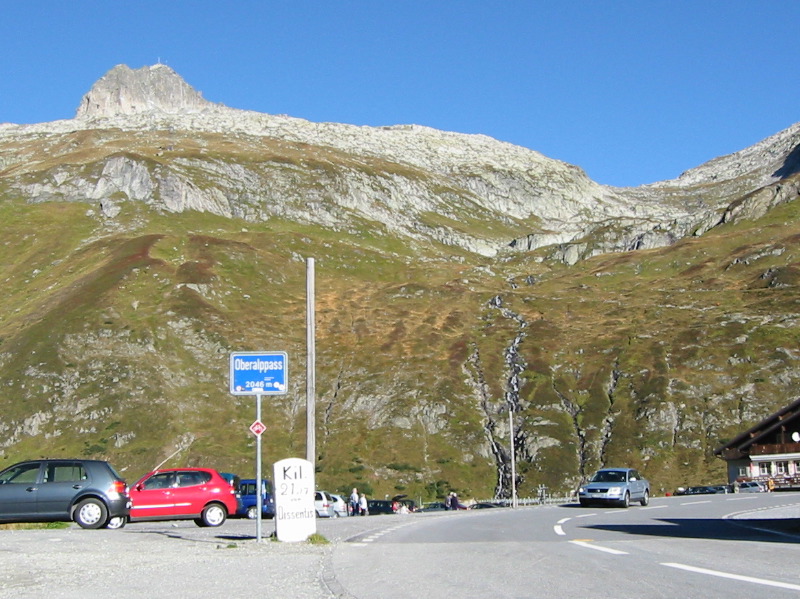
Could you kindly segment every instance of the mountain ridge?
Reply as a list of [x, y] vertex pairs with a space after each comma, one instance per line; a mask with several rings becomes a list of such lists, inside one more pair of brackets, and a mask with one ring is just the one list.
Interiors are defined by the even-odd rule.
[[[205, 101], [169, 67], [158, 65], [134, 70], [119, 65], [95, 84], [82, 101], [74, 120], [42, 128], [24, 127], [34, 137], [54, 131], [193, 131], [249, 137], [283, 143], [307, 145], [353, 157], [346, 166], [327, 159], [319, 165], [338, 169], [328, 194], [348, 212], [355, 208], [359, 216], [393, 226], [394, 230], [421, 240], [429, 238], [486, 255], [553, 245], [553, 256], [570, 263], [599, 253], [662, 246], [689, 234], [699, 234], [719, 223], [733, 196], [738, 198], [774, 181], [764, 171], [779, 172], [778, 162], [800, 141], [800, 127], [793, 127], [756, 145], [742, 161], [739, 153], [713, 161], [716, 165], [736, 163], [737, 167], [710, 167], [717, 173], [723, 172], [732, 190], [719, 197], [709, 197], [701, 166], [671, 181], [634, 188], [612, 188], [592, 182], [579, 167], [546, 158], [538, 152], [482, 136], [451, 133], [418, 126], [366, 127], [328, 123], [313, 123], [301, 119], [238, 110]], [[449, 226], [419, 227], [419, 212], [436, 212], [463, 219], [452, 207], [452, 201], [471, 203], [491, 221], [510, 219], [516, 222], [507, 236], [484, 236]], [[192, 187], [180, 173], [170, 172], [171, 188], [179, 196], [164, 203], [168, 210], [181, 210], [184, 206], [225, 215], [237, 214], [235, 189], [225, 190], [226, 200], [204, 196], [203, 191]], [[352, 198], [366, 198], [372, 193], [368, 186], [352, 184], [379, 160], [386, 167], [377, 194], [390, 211], [374, 211], [366, 200], [353, 205]], [[138, 197], [126, 186], [131, 177], [143, 176], [140, 160], [121, 168], [118, 162], [112, 169], [119, 177], [104, 184], [104, 188], [115, 188], [128, 197]], [[67, 198], [71, 195], [57, 189], [62, 184], [46, 189], [39, 187], [20, 192]], [[72, 197], [94, 197], [99, 193], [80, 181]], [[295, 217], [315, 222], [319, 213], [294, 211]], [[266, 218], [270, 210], [257, 209], [248, 210], [252, 218]], [[600, 246], [582, 241], [604, 230]], [[139, 185], [153, 190], [160, 187], [157, 176]], [[454, 193], [449, 201], [435, 190], [450, 186]], [[255, 203], [276, 205], [281, 199], [269, 195]], [[250, 170], [245, 176], [255, 180], [268, 175]], [[615, 236], [609, 236], [609, 221], [619, 222]], [[328, 223], [341, 219], [342, 214], [325, 216]], [[83, 111], [89, 100], [100, 109]], [[284, 197], [293, 198], [290, 190], [282, 189]], [[337, 187], [346, 188], [345, 195], [336, 194]], [[520, 227], [533, 229], [519, 236]], [[696, 202], [699, 187], [704, 199]], [[429, 179], [428, 185], [417, 185], [424, 178]], [[158, 82], [152, 91], [154, 73]]]

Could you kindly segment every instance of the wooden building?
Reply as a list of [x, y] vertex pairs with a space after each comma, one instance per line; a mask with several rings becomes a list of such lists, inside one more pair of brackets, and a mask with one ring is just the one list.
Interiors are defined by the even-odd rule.
[[728, 483], [754, 480], [768, 485], [776, 490], [800, 490], [800, 398], [788, 406], [769, 416], [753, 427], [743, 432], [727, 443], [715, 450], [715, 454], [728, 462]]

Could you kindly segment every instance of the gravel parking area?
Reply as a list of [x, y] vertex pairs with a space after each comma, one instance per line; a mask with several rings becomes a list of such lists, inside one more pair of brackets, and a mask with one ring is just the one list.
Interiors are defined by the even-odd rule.
[[249, 520], [229, 520], [220, 528], [199, 528], [190, 521], [130, 524], [121, 530], [85, 530], [73, 525], [66, 529], [0, 530], [0, 596], [24, 599], [45, 597], [52, 599], [105, 596], [125, 597], [243, 597], [251, 594], [282, 598], [315, 599], [340, 596], [323, 581], [332, 579], [325, 571], [332, 552], [338, 543], [383, 529], [423, 515], [407, 516], [375, 516], [318, 520], [318, 533], [329, 540], [330, 544], [280, 543], [267, 538], [275, 530], [272, 521], [263, 520], [261, 544], [256, 542], [256, 523]]

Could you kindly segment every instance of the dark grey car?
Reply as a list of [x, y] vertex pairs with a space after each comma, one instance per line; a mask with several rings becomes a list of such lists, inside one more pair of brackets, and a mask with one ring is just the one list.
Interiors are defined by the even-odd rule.
[[131, 503], [126, 483], [108, 462], [97, 460], [71, 459], [43, 459], [18, 463], [0, 472], [0, 523], [30, 522], [74, 521], [84, 528], [118, 528], [124, 525], [129, 514]]

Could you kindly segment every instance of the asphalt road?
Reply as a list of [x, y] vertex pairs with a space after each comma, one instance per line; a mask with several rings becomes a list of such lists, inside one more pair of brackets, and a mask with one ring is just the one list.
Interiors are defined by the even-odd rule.
[[404, 525], [342, 545], [332, 556], [332, 565], [342, 596], [358, 597], [406, 598], [412, 589], [424, 589], [423, 596], [536, 598], [606, 596], [648, 598], [700, 597], [707, 598], [751, 597], [763, 593], [773, 597], [800, 597], [800, 571], [796, 566], [800, 550], [800, 494], [744, 494], [657, 498], [647, 507], [633, 506], [627, 509], [559, 506], [515, 510], [486, 510]]
[[[328, 545], [290, 544], [269, 541], [255, 542], [255, 522], [235, 519], [216, 529], [199, 528], [190, 522], [131, 524], [118, 531], [71, 528], [56, 530], [0, 530], [0, 597], [53, 599], [102, 596], [127, 597], [245, 597], [253, 594], [295, 599], [357, 599], [432, 596], [515, 598], [608, 596], [647, 598], [673, 597], [749, 597], [764, 593], [771, 597], [800, 597], [800, 524], [800, 494], [764, 494], [655, 498], [646, 509], [636, 505], [626, 509], [559, 506], [465, 512], [361, 517], [318, 521], [318, 532], [331, 541]], [[275, 526], [264, 520], [263, 535], [269, 535]]]

